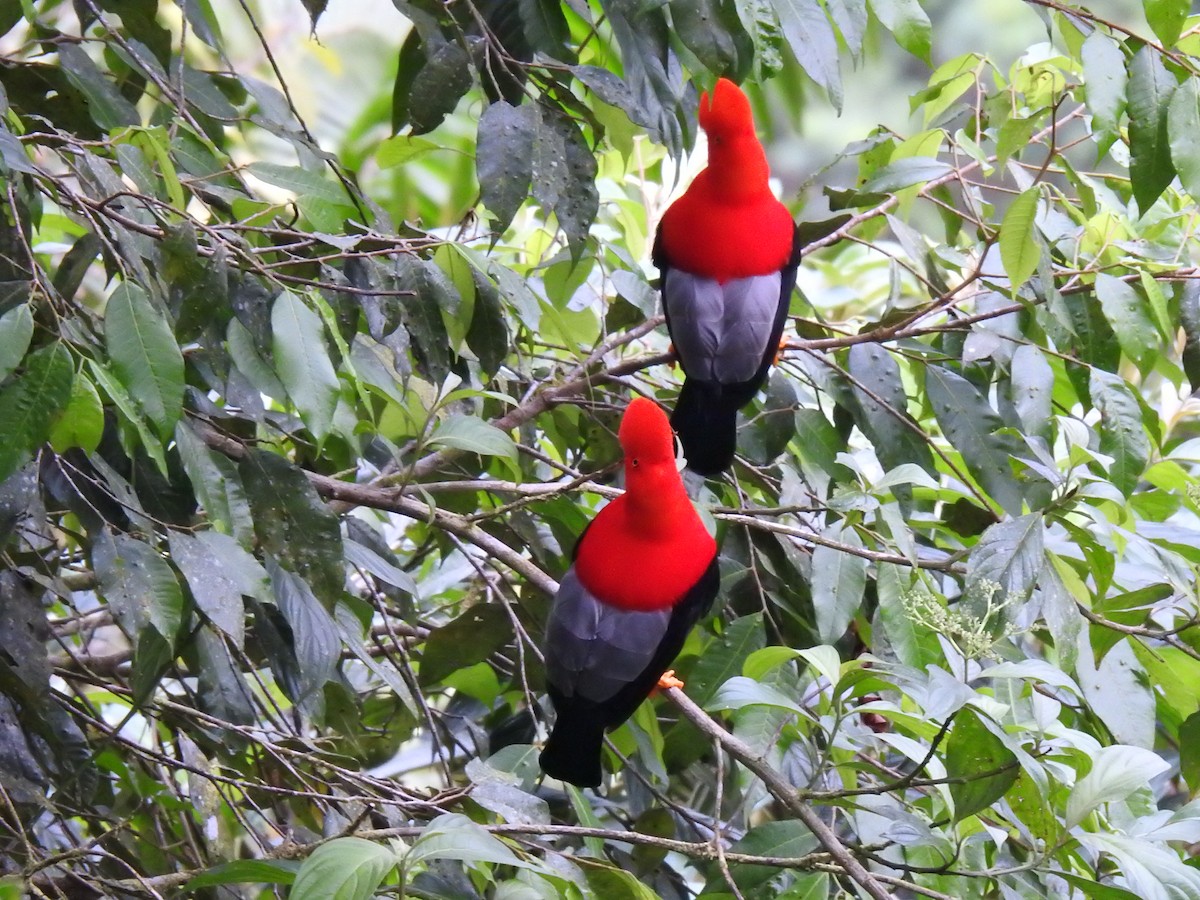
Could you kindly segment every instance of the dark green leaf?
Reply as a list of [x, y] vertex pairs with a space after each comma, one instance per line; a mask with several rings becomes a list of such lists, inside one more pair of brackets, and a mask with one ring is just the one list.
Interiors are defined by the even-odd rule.
[[838, 66], [838, 48], [836, 36], [825, 11], [816, 0], [771, 0], [783, 32], [797, 60], [811, 78], [828, 92], [831, 102], [837, 110], [841, 111], [843, 96], [841, 77]]
[[1148, 46], [1143, 46], [1134, 55], [1129, 64], [1128, 102], [1130, 158], [1129, 172], [1138, 209], [1143, 216], [1175, 176], [1175, 170], [1171, 160], [1168, 121], [1169, 105], [1177, 83], [1164, 65], [1158, 52]]
[[916, 463], [929, 473], [935, 472], [929, 444], [907, 411], [908, 401], [898, 363], [889, 351], [877, 342], [856, 343], [849, 349], [848, 370], [854, 381], [855, 420], [863, 432], [871, 441], [881, 463], [887, 471], [905, 463]]
[[732, 36], [720, 17], [719, 0], [671, 0], [671, 19], [674, 31], [681, 41], [709, 71], [724, 74], [734, 71], [737, 60], [737, 50]]
[[305, 423], [318, 438], [324, 438], [331, 428], [340, 382], [330, 360], [324, 326], [320, 316], [314, 312], [296, 294], [286, 291], [279, 295], [272, 307], [273, 354], [276, 369], [283, 384]]
[[311, 707], [315, 704], [319, 708], [321, 688], [334, 677], [340, 655], [341, 645], [335, 620], [320, 602], [304, 579], [283, 568], [269, 557], [267, 567], [278, 608], [290, 628], [291, 647], [298, 665], [298, 674], [293, 702]]
[[279, 455], [267, 451], [251, 450], [241, 462], [239, 469], [253, 516], [255, 531], [263, 553], [275, 558], [302, 577], [323, 601], [331, 606], [340, 596], [344, 587], [343, 546], [337, 518], [322, 501], [311, 484], [301, 471]]
[[705, 706], [727, 680], [741, 673], [744, 662], [752, 653], [764, 647], [766, 642], [762, 612], [739, 617], [708, 645], [693, 669], [688, 681], [688, 694], [701, 706]]
[[534, 142], [533, 173], [533, 195], [547, 211], [553, 211], [571, 247], [573, 256], [577, 259], [599, 207], [599, 197], [595, 183], [597, 171], [596, 160], [582, 133], [576, 124], [561, 111], [542, 109], [542, 122]]
[[515, 108], [503, 100], [487, 106], [480, 118], [476, 148], [476, 165], [483, 203], [496, 217], [495, 227], [498, 232], [504, 232], [528, 196], [533, 172], [533, 149], [540, 122], [537, 107], [530, 103]]
[[497, 604], [475, 604], [449, 623], [434, 630], [427, 641], [421, 659], [420, 680], [423, 685], [434, 685], [459, 669], [484, 661], [508, 642], [512, 636], [512, 622], [505, 610]]
[[1100, 452], [1112, 457], [1112, 464], [1105, 469], [1105, 473], [1116, 487], [1127, 496], [1133, 492], [1149, 460], [1151, 445], [1142, 423], [1141, 409], [1132, 390], [1124, 379], [1114, 374], [1093, 367], [1090, 376], [1089, 385], [1093, 407], [1101, 414], [1100, 433]]
[[472, 84], [470, 57], [457, 42], [447, 42], [433, 50], [413, 78], [407, 99], [407, 111], [413, 134], [424, 134], [436, 128], [455, 108]]
[[[173, 530], [170, 534], [170, 547], [172, 559], [184, 576], [198, 607], [215, 627], [230, 639], [235, 647], [242, 648], [244, 641], [244, 605], [238, 583], [229, 571], [232, 561], [224, 554], [235, 551], [246, 554], [232, 539], [212, 532], [229, 543], [218, 547], [202, 537], [205, 533], [195, 536]], [[215, 553], [217, 549], [224, 551], [220, 556]]]
[[292, 884], [295, 880], [300, 863], [288, 860], [269, 860], [241, 859], [211, 867], [193, 878], [184, 885], [182, 891], [189, 892], [200, 888], [231, 884]]
[[[1041, 513], [1032, 513], [990, 526], [982, 535], [968, 557], [965, 594], [967, 602], [973, 604], [975, 613], [982, 617], [998, 605], [1023, 603], [1033, 590], [1045, 561], [1043, 546], [1044, 523]], [[994, 632], [1002, 629], [1004, 622], [990, 621]]]
[[1052, 397], [1054, 385], [1054, 371], [1041, 351], [1033, 345], [1023, 344], [1014, 351], [1011, 364], [1010, 389], [1009, 395], [1020, 420], [1022, 432], [1032, 435], [1048, 436], [1053, 426], [1052, 413]]
[[0, 382], [2, 382], [15, 370], [26, 353], [33, 335], [33, 318], [28, 304], [22, 302], [0, 317]]
[[477, 417], [458, 414], [454, 414], [441, 421], [429, 439], [431, 445], [450, 447], [483, 455], [502, 456], [517, 460], [517, 448], [511, 437], [501, 430]]
[[1170, 50], [1179, 38], [1191, 6], [1190, 0], [1142, 0], [1147, 21], [1165, 48]]
[[968, 468], [992, 498], [1011, 514], [1020, 514], [1023, 498], [1020, 486], [1013, 475], [1009, 460], [1017, 449], [1016, 443], [1010, 436], [996, 433], [1003, 427], [1003, 422], [975, 387], [962, 376], [940, 366], [929, 366], [926, 371], [926, 389], [937, 420], [950, 443], [959, 451]]
[[892, 33], [897, 43], [903, 48], [926, 63], [931, 65], [931, 22], [917, 0], [870, 0], [871, 9], [884, 27]]
[[92, 548], [92, 561], [101, 594], [107, 602], [115, 619], [135, 643], [145, 627], [152, 626], [168, 641], [173, 641], [182, 623], [183, 597], [174, 573], [158, 551], [145, 542], [124, 534], [111, 535], [106, 527], [98, 536]]
[[959, 710], [946, 742], [946, 767], [950, 793], [953, 800], [955, 821], [960, 821], [987, 808], [1004, 795], [1017, 779], [1020, 769], [1016, 756], [983, 722], [978, 714], [969, 706]]
[[1200, 86], [1195, 79], [1188, 79], [1175, 90], [1168, 107], [1168, 127], [1170, 155], [1183, 187], [1193, 197], [1200, 197], [1200, 145], [1195, 138], [1200, 132]]
[[907, 157], [891, 162], [871, 177], [859, 190], [864, 193], [888, 193], [931, 181], [946, 175], [953, 171], [953, 167], [942, 161], [927, 157]]
[[[808, 829], [797, 820], [783, 820], [760, 824], [752, 828], [730, 848], [734, 852], [763, 856], [799, 858], [816, 848], [816, 839]], [[778, 869], [766, 866], [741, 865], [736, 867], [735, 879], [741, 891], [753, 891], [760, 887], [765, 887], [768, 881], [777, 875]]]
[[384, 878], [398, 864], [396, 854], [386, 845], [354, 837], [341, 837], [319, 846], [301, 865], [289, 894], [290, 900], [367, 900], [375, 895]]
[[1035, 219], [1042, 190], [1036, 186], [1023, 192], [1015, 198], [1004, 215], [999, 234], [999, 244], [1002, 263], [1011, 283], [1011, 290], [1015, 293], [1037, 270], [1043, 248], [1036, 232]]
[[171, 434], [181, 413], [184, 387], [184, 361], [170, 324], [162, 311], [152, 303], [145, 291], [137, 284], [125, 281], [110, 296], [105, 310], [104, 321], [105, 344], [116, 375], [155, 426], [160, 437], [165, 438]]
[[[832, 644], [841, 638], [858, 610], [865, 589], [867, 576], [867, 559], [848, 551], [820, 544], [814, 547], [812, 557], [812, 600], [816, 616], [816, 623], [819, 640], [826, 644]], [[861, 539], [853, 528], [843, 528], [843, 522], [836, 522], [822, 533], [823, 538], [841, 543], [853, 548], [863, 548]]]
[[1160, 348], [1161, 344], [1157, 330], [1148, 313], [1146, 301], [1133, 286], [1121, 279], [1105, 273], [1097, 273], [1095, 283], [1096, 296], [1122, 350], [1129, 359], [1141, 367], [1149, 356]]
[[69, 352], [62, 343], [56, 342], [31, 353], [25, 360], [24, 370], [0, 392], [0, 482], [7, 478], [27, 461], [40, 445], [48, 439], [53, 422], [70, 401], [74, 372]]
[[80, 373], [73, 379], [69, 401], [47, 437], [56, 452], [62, 453], [73, 447], [78, 447], [89, 453], [95, 450], [101, 439], [104, 427], [104, 414], [100, 398], [94, 386], [86, 376]]
[[441, 383], [450, 370], [451, 354], [443, 315], [457, 316], [461, 300], [454, 286], [438, 266], [431, 261], [404, 253], [396, 262], [397, 281], [402, 289], [413, 291], [415, 296], [404, 298], [401, 313], [405, 328], [409, 333], [420, 372], [433, 381]]
[[1182, 775], [1189, 787], [1200, 784], [1200, 712], [1194, 712], [1184, 721], [1179, 730], [1180, 769]]
[[1081, 49], [1087, 106], [1092, 116], [1092, 127], [1097, 137], [1098, 155], [1102, 156], [1119, 136], [1120, 116], [1126, 105], [1127, 74], [1124, 55], [1118, 43], [1102, 30], [1096, 29], [1085, 41]]
[[224, 533], [233, 536], [243, 548], [250, 546], [254, 537], [250, 509], [236, 465], [226, 456], [213, 452], [200, 440], [186, 421], [181, 421], [176, 428], [175, 439], [182, 463], [198, 500], [212, 523]]
[[104, 131], [114, 130], [124, 126], [140, 125], [141, 119], [134, 105], [117, 89], [108, 76], [99, 69], [81, 45], [64, 41], [57, 49], [62, 66], [74, 86], [87, 98], [88, 108], [95, 123]]

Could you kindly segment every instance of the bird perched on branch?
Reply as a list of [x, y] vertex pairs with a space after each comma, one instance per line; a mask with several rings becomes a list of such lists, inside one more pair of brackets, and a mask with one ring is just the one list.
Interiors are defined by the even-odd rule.
[[749, 100], [736, 84], [722, 77], [711, 92], [700, 95], [699, 122], [708, 137], [708, 165], [664, 214], [656, 236], [652, 259], [660, 272], [664, 311], [674, 347], [686, 378], [670, 421], [681, 438], [690, 468], [703, 475], [717, 474], [731, 465], [736, 445], [736, 413], [757, 394], [776, 356], [801, 256], [797, 230], [789, 212], [768, 188], [769, 170], [764, 150], [756, 136]]
[[549, 695], [558, 716], [539, 761], [546, 775], [581, 786], [598, 786], [601, 781], [601, 752], [604, 733], [626, 721], [649, 694], [681, 649], [690, 629], [709, 609], [719, 587], [716, 545], [686, 494], [676, 460], [674, 438], [666, 414], [651, 400], [636, 397], [625, 411], [618, 435], [624, 454], [625, 492], [599, 511], [577, 542], [571, 567], [564, 576], [550, 612], [544, 646]]

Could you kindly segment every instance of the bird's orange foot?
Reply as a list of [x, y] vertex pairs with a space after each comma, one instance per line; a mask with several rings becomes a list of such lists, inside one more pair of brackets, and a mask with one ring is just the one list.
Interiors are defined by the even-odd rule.
[[671, 669], [663, 673], [657, 684], [660, 689], [677, 688], [681, 689], [685, 686], [684, 682], [675, 676], [675, 671]]
[[678, 366], [678, 359], [673, 342], [668, 345], [667, 353], [671, 358], [669, 365], [674, 369]]
[[788, 341], [782, 337], [775, 352], [773, 360], [773, 365], [778, 365], [781, 361], [783, 352], [788, 346]]

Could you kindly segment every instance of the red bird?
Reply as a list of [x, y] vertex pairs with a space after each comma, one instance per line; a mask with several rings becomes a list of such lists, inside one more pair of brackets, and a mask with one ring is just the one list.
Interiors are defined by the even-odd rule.
[[544, 646], [549, 695], [558, 716], [539, 762], [546, 775], [584, 787], [596, 787], [601, 783], [601, 753], [604, 733], [627, 720], [651, 691], [680, 650], [692, 626], [708, 611], [719, 587], [717, 547], [686, 494], [676, 463], [673, 435], [666, 414], [647, 398], [634, 398], [623, 416], [618, 436], [624, 452], [625, 492], [602, 509], [581, 535], [550, 612]]
[[749, 101], [737, 85], [722, 77], [711, 92], [700, 95], [699, 123], [708, 135], [708, 165], [665, 213], [658, 229], [652, 258], [660, 272], [664, 311], [673, 344], [686, 378], [670, 421], [681, 438], [690, 468], [703, 475], [717, 474], [731, 465], [736, 447], [736, 413], [757, 394], [776, 355], [801, 255], [797, 229], [786, 207], [773, 196], [768, 187], [769, 169], [763, 148], [756, 136]]

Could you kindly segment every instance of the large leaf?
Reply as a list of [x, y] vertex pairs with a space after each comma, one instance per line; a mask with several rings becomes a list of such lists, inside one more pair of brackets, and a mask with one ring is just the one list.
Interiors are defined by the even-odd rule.
[[1148, 46], [1143, 46], [1134, 55], [1129, 64], [1128, 102], [1130, 158], [1129, 172], [1139, 211], [1144, 214], [1176, 175], [1170, 156], [1168, 121], [1169, 105], [1177, 83], [1164, 65], [1158, 52]]
[[4, 480], [26, 462], [41, 444], [48, 439], [54, 419], [67, 405], [71, 395], [74, 370], [69, 352], [61, 343], [56, 342], [29, 355], [22, 372], [0, 392], [0, 481]]
[[1126, 86], [1128, 78], [1125, 65], [1125, 58], [1118, 43], [1102, 30], [1096, 29], [1085, 41], [1081, 49], [1087, 106], [1092, 118], [1092, 127], [1098, 142], [1098, 155], [1102, 156], [1119, 136], [1120, 117], [1126, 105]]
[[843, 93], [838, 63], [838, 47], [835, 34], [824, 8], [815, 0], [771, 0], [781, 28], [796, 58], [809, 76], [819, 85], [826, 89], [835, 108], [841, 109]]
[[[814, 546], [812, 558], [812, 596], [818, 636], [822, 643], [831, 644], [841, 638], [859, 608], [865, 588], [867, 576], [867, 561], [864, 557], [823, 544]], [[845, 527], [841, 521], [827, 528], [821, 537], [855, 548], [862, 548], [862, 543], [855, 529]]]
[[435, 446], [445, 446], [483, 455], [505, 456], [515, 461], [517, 457], [517, 448], [511, 437], [496, 427], [478, 417], [459, 414], [454, 414], [439, 423], [430, 438], [429, 443]]
[[999, 243], [1001, 258], [1005, 271], [1011, 281], [1011, 290], [1015, 293], [1037, 269], [1042, 250], [1036, 231], [1035, 219], [1042, 190], [1036, 186], [1023, 192], [1014, 199], [1005, 214], [1000, 228]]
[[173, 530], [169, 538], [172, 560], [184, 575], [197, 605], [207, 618], [239, 648], [244, 644], [244, 595], [268, 599], [270, 595], [266, 570], [232, 538], [219, 532], [207, 531], [192, 535]]
[[326, 437], [332, 425], [339, 383], [330, 359], [321, 317], [313, 311], [295, 294], [285, 291], [279, 295], [272, 307], [273, 353], [276, 369], [283, 384], [305, 423], [318, 438]]
[[320, 705], [319, 690], [333, 678], [340, 655], [341, 645], [335, 620], [320, 602], [304, 579], [282, 567], [270, 558], [267, 567], [276, 602], [290, 629], [291, 648], [298, 666], [293, 702]]
[[533, 171], [533, 147], [540, 121], [536, 107], [530, 103], [515, 107], [502, 100], [487, 106], [479, 122], [476, 149], [476, 167], [483, 203], [496, 216], [496, 230], [503, 233], [528, 195]]
[[1110, 324], [1118, 342], [1126, 356], [1141, 367], [1152, 353], [1161, 347], [1158, 332], [1148, 313], [1146, 301], [1133, 286], [1121, 279], [1106, 273], [1098, 273], [1095, 282], [1096, 295], [1105, 316]]
[[266, 451], [251, 450], [238, 467], [253, 516], [255, 531], [264, 554], [274, 557], [307, 581], [317, 595], [330, 607], [341, 595], [345, 580], [342, 538], [337, 518], [322, 501], [304, 474], [280, 456]]
[[893, 35], [899, 45], [925, 62], [930, 64], [931, 40], [931, 24], [929, 18], [917, 0], [871, 0], [870, 5], [871, 9], [879, 20]]
[[958, 712], [946, 741], [946, 769], [951, 797], [954, 803], [954, 816], [956, 821], [960, 821], [987, 808], [1004, 795], [1017, 779], [1021, 770], [1015, 755], [983, 722], [980, 716], [968, 705]]
[[1142, 422], [1141, 408], [1132, 390], [1126, 381], [1118, 376], [1094, 367], [1091, 372], [1089, 385], [1093, 407], [1101, 414], [1100, 433], [1100, 452], [1112, 457], [1112, 464], [1106, 471], [1113, 484], [1127, 496], [1133, 492], [1149, 460], [1151, 447]]
[[0, 316], [0, 382], [4, 381], [17, 367], [29, 347], [33, 334], [34, 327], [32, 315], [28, 303], [21, 303]]
[[494, 652], [504, 646], [512, 637], [512, 621], [500, 604], [475, 604], [449, 623], [434, 630], [426, 642], [421, 659], [420, 680], [425, 685], [436, 684], [455, 671], [485, 660]]
[[106, 348], [117, 376], [143, 410], [162, 438], [170, 435], [181, 413], [184, 385], [184, 362], [170, 323], [139, 285], [124, 281], [111, 295], [105, 308], [104, 329]]
[[386, 876], [399, 863], [396, 853], [386, 845], [354, 837], [341, 837], [317, 847], [301, 865], [288, 896], [290, 900], [366, 900], [373, 897]]
[[147, 626], [153, 626], [163, 638], [173, 642], [182, 622], [183, 596], [175, 575], [160, 553], [148, 544], [129, 535], [121, 534], [112, 535], [106, 529], [99, 534], [92, 548], [92, 559], [101, 594], [105, 598], [117, 621], [135, 643]]
[[1002, 420], [973, 385], [960, 375], [940, 366], [929, 366], [926, 370], [926, 386], [929, 399], [939, 424], [951, 443], [961, 454], [966, 465], [991, 497], [1013, 515], [1021, 512], [1023, 501], [1022, 491], [1013, 474], [1009, 461], [1015, 448], [1015, 442], [1009, 436], [996, 433], [1004, 426]]
[[740, 617], [730, 624], [705, 648], [688, 679], [688, 694], [700, 705], [704, 706], [727, 680], [741, 673], [745, 662], [754, 652], [764, 647], [766, 640], [763, 628], [763, 616], [761, 612]]
[[872, 442], [881, 463], [888, 471], [906, 463], [915, 463], [931, 474], [934, 470], [932, 455], [927, 441], [907, 411], [908, 402], [899, 365], [887, 348], [872, 342], [854, 344], [849, 350], [848, 371], [855, 381], [853, 394], [859, 414], [855, 416], [861, 429]]
[[1168, 128], [1170, 156], [1184, 189], [1193, 197], [1200, 197], [1200, 146], [1194, 137], [1200, 133], [1200, 83], [1193, 79], [1188, 79], [1174, 91], [1168, 107]]
[[1170, 768], [1169, 764], [1152, 751], [1138, 747], [1118, 745], [1102, 747], [1093, 753], [1091, 770], [1075, 783], [1068, 800], [1066, 811], [1066, 827], [1075, 827], [1090, 812], [1103, 804], [1122, 800], [1150, 780]]
[[967, 560], [966, 592], [968, 601], [985, 605], [979, 612], [984, 612], [989, 604], [1018, 604], [1027, 599], [1034, 587], [1045, 562], [1043, 536], [1045, 530], [1041, 513], [1033, 513], [993, 525], [984, 531]]

